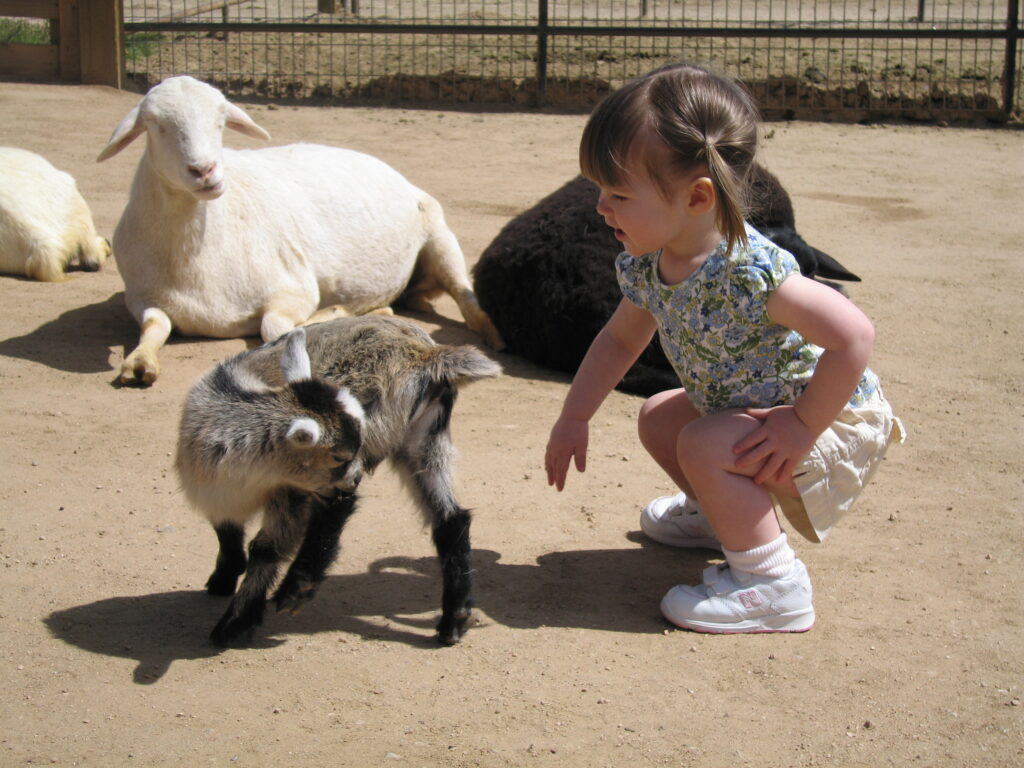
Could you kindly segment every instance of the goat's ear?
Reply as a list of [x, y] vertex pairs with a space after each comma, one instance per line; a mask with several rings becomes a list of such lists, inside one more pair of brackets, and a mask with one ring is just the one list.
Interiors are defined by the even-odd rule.
[[141, 104], [141, 100], [120, 122], [109, 139], [107, 144], [96, 158], [96, 162], [101, 162], [118, 153], [145, 131], [145, 127], [139, 116]]
[[258, 125], [240, 108], [229, 102], [226, 105], [226, 126], [232, 129], [254, 138], [266, 140], [271, 139], [270, 134]]
[[306, 347], [306, 334], [304, 329], [300, 327], [293, 330], [285, 337], [285, 348], [281, 355], [281, 365], [286, 382], [290, 383], [312, 379], [311, 363]]
[[302, 447], [311, 447], [315, 445], [320, 441], [322, 434], [319, 424], [314, 420], [308, 417], [304, 417], [293, 420], [286, 434], [286, 439], [295, 446]]
[[338, 392], [335, 398], [345, 412], [354, 418], [362, 425], [365, 421], [365, 412], [361, 404], [355, 396], [345, 387], [341, 387]]

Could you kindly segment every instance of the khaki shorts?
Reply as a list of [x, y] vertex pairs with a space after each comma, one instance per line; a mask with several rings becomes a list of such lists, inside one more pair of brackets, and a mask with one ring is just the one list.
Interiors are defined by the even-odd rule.
[[801, 498], [774, 498], [790, 523], [799, 533], [812, 542], [822, 542], [836, 523], [850, 508], [881, 463], [888, 447], [894, 440], [903, 444], [906, 434], [901, 421], [893, 415], [890, 406], [879, 389], [864, 405], [854, 408], [847, 406], [832, 425], [824, 432], [794, 472], [793, 479]]

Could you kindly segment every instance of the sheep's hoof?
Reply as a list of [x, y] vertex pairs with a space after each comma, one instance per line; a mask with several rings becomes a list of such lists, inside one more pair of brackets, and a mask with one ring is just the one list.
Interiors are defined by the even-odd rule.
[[299, 579], [290, 579], [286, 577], [275, 594], [274, 599], [277, 612], [287, 611], [294, 615], [300, 611], [303, 606], [315, 597], [320, 584]]
[[121, 385], [134, 385], [151, 386], [159, 374], [159, 366], [154, 362], [130, 356], [121, 365], [118, 381]]
[[486, 315], [484, 318], [485, 322], [480, 322], [478, 327], [474, 328], [482, 337], [487, 346], [496, 352], [500, 352], [506, 348], [506, 345], [498, 330]]

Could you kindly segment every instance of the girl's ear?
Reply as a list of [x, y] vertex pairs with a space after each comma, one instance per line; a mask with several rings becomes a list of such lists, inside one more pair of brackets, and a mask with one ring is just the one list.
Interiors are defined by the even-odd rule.
[[688, 212], [697, 215], [701, 215], [714, 210], [717, 202], [717, 197], [713, 182], [706, 176], [701, 176], [692, 181], [687, 191], [686, 207]]

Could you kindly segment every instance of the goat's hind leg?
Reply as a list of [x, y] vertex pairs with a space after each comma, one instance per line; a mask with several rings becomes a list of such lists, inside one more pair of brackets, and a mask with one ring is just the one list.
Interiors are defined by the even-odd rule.
[[243, 545], [244, 539], [244, 527], [228, 522], [213, 525], [219, 544], [219, 550], [214, 571], [208, 579], [205, 586], [208, 594], [218, 596], [229, 596], [234, 594], [238, 578], [246, 569], [246, 557]]
[[459, 506], [454, 496], [452, 471], [454, 455], [449, 429], [450, 418], [456, 395], [455, 386], [445, 382], [411, 427], [409, 439], [396, 463], [408, 473], [405, 478], [432, 527], [432, 536], [441, 566], [443, 583], [442, 614], [437, 627], [437, 640], [444, 645], [455, 645], [465, 633], [472, 611], [472, 575], [469, 531], [471, 520], [469, 511]]
[[469, 533], [471, 518], [468, 510], [456, 508], [433, 525], [432, 536], [441, 564], [443, 580], [442, 615], [436, 628], [438, 641], [445, 645], [453, 645], [461, 640], [467, 629], [473, 606], [471, 556]]
[[350, 492], [338, 491], [330, 498], [312, 497], [310, 501], [310, 514], [304, 539], [294, 560], [274, 597], [277, 611], [287, 610], [294, 614], [298, 612], [305, 603], [313, 599], [325, 577], [326, 573], [337, 557], [342, 529], [355, 510], [356, 495]]
[[248, 641], [263, 619], [267, 594], [277, 577], [280, 563], [292, 554], [304, 529], [308, 513], [304, 494], [282, 490], [269, 501], [264, 512], [263, 526], [250, 543], [248, 561], [243, 581], [224, 614], [211, 632], [210, 639], [213, 644], [221, 647]]

